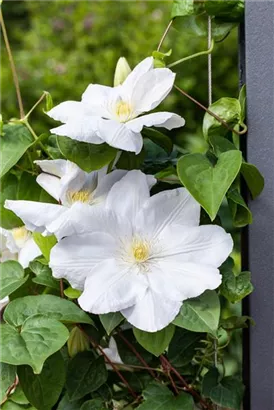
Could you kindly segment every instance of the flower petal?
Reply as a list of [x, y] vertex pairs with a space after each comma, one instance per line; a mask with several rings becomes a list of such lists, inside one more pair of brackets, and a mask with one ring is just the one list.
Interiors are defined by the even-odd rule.
[[30, 262], [38, 256], [41, 255], [41, 251], [33, 239], [34, 238], [29, 238], [31, 239], [28, 239], [23, 248], [19, 251], [18, 256], [18, 262], [22, 265], [23, 269], [28, 267]]
[[137, 217], [137, 226], [140, 231], [147, 231], [150, 235], [157, 236], [163, 229], [171, 224], [178, 224], [184, 226], [198, 226], [200, 217], [200, 206], [198, 203], [185, 188], [178, 188], [173, 190], [163, 191], [150, 197], [143, 205], [141, 210]]
[[132, 103], [135, 108], [135, 111], [137, 115], [151, 110], [158, 106], [162, 102], [172, 89], [175, 78], [175, 74], [170, 70], [166, 68], [158, 68], [150, 71], [143, 75], [137, 82], [132, 94]]
[[127, 122], [126, 126], [134, 132], [140, 132], [143, 128], [145, 126], [149, 127], [153, 126], [158, 127], [163, 127], [169, 130], [181, 127], [185, 125], [185, 120], [180, 116], [176, 114], [167, 112], [156, 112], [158, 113], [153, 113], [139, 117]]
[[42, 173], [36, 178], [36, 182], [47, 192], [54, 198], [58, 201], [59, 201], [60, 197], [60, 178], [59, 178], [55, 176], [44, 173]]
[[139, 170], [132, 170], [127, 173], [122, 179], [113, 186], [108, 195], [106, 201], [106, 208], [115, 212], [119, 215], [126, 218], [130, 221], [134, 221], [138, 212], [141, 208], [144, 202], [149, 198], [150, 194], [150, 190], [151, 180], [156, 181], [153, 177], [147, 176]]
[[102, 144], [103, 142], [101, 138], [97, 134], [97, 127], [98, 117], [85, 116], [78, 119], [68, 121], [67, 123], [58, 127], [51, 129], [51, 133], [62, 136], [66, 136], [72, 139], [79, 141], [91, 143], [96, 144]]
[[153, 57], [147, 57], [147, 58], [140, 62], [131, 72], [127, 77], [123, 83], [121, 88], [121, 92], [127, 96], [130, 96], [136, 84], [144, 74], [153, 69], [154, 64]]
[[43, 231], [47, 225], [55, 219], [59, 217], [64, 211], [65, 213], [66, 208], [60, 205], [54, 204], [43, 203], [31, 201], [15, 200], [5, 200], [5, 208], [11, 210], [18, 216], [22, 219], [28, 230], [35, 231]]
[[182, 303], [177, 301], [167, 299], [161, 294], [154, 292], [150, 289], [147, 289], [145, 296], [141, 299], [134, 305], [128, 308], [121, 311], [121, 312], [132, 325], [137, 328], [144, 331], [151, 332], [155, 332], [160, 330], [164, 328], [173, 321], [176, 316], [179, 312]]
[[[62, 240], [51, 249], [50, 260], [49, 266], [52, 268], [53, 276], [58, 279], [61, 278], [66, 278], [73, 288], [83, 290], [86, 277], [91, 274], [92, 269], [107, 258], [113, 257], [116, 247], [116, 243], [113, 237], [105, 233], [94, 233], [90, 234], [67, 237]], [[111, 275], [111, 271], [108, 273]]]
[[120, 170], [115, 170], [106, 175], [102, 178], [95, 191], [94, 192], [94, 198], [95, 202], [100, 201], [100, 202], [106, 198], [106, 196], [114, 184], [127, 174], [127, 170], [122, 170], [118, 169]]
[[76, 119], [83, 116], [84, 115], [90, 115], [91, 113], [86, 105], [76, 101], [65, 101], [67, 102], [63, 102], [58, 105], [54, 107], [49, 111], [48, 110], [47, 115], [57, 121], [61, 121], [61, 122], [65, 123], [72, 120], [72, 119]]
[[133, 305], [135, 303], [143, 296], [147, 288], [147, 282], [144, 275], [140, 275], [138, 270], [132, 265], [123, 263], [119, 263], [114, 259], [107, 259], [96, 266], [86, 280], [84, 287], [84, 291], [78, 300], [79, 304], [83, 310], [97, 314], [102, 314], [111, 312], [115, 312]]
[[134, 153], [139, 154], [142, 148], [143, 144], [143, 139], [140, 133], [136, 133], [127, 128], [125, 124], [117, 121], [111, 120], [100, 119], [98, 122], [98, 133], [99, 137], [113, 147], [121, 149], [125, 151], [136, 152]]
[[38, 165], [45, 173], [50, 174], [56, 176], [60, 178], [64, 175], [66, 168], [67, 161], [63, 159], [58, 159], [54, 160], [37, 160], [33, 162]]
[[94, 113], [92, 114], [100, 117], [109, 118], [109, 113], [107, 108], [109, 100], [113, 98], [114, 93], [116, 96], [116, 91], [112, 87], [95, 84], [90, 84], [85, 91], [82, 96], [82, 102], [89, 107], [89, 109]]

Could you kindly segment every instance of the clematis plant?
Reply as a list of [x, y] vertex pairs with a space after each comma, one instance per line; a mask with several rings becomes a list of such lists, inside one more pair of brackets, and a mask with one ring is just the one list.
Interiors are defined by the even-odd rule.
[[221, 284], [221, 277], [218, 268], [227, 258], [232, 251], [233, 243], [230, 235], [225, 232], [223, 228], [213, 225], [199, 226], [200, 206], [184, 187], [160, 193], [150, 197], [146, 177], [141, 171], [131, 171], [110, 189], [106, 202], [106, 210], [99, 211], [95, 219], [92, 209], [85, 214], [79, 214], [79, 219], [86, 218], [84, 224], [87, 232], [65, 238], [52, 249], [50, 263], [54, 277], [67, 279], [73, 286], [84, 290], [78, 301], [81, 307], [86, 311], [97, 314], [121, 311], [130, 323], [139, 329], [150, 332], [155, 332], [164, 328], [174, 320], [180, 309], [184, 300], [200, 295], [207, 289], [215, 289]]
[[167, 112], [146, 113], [154, 109], [162, 102], [172, 89], [174, 83], [175, 75], [172, 71], [166, 68], [153, 68], [153, 57], [148, 57], [136, 66], [123, 82], [114, 88], [95, 84], [90, 84], [82, 96], [81, 102], [71, 101], [63, 102], [46, 113], [54, 119], [66, 124], [50, 129], [52, 133], [81, 141], [97, 144], [107, 143], [111, 146], [130, 152], [140, 153], [144, 142], [141, 133], [144, 126], [162, 127], [169, 130], [183, 126], [185, 122], [183, 118], [176, 114]]

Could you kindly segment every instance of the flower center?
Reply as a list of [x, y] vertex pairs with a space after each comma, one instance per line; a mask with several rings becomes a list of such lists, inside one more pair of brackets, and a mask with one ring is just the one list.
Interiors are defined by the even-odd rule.
[[27, 240], [28, 240], [30, 236], [30, 232], [23, 226], [21, 227], [12, 229], [12, 235], [16, 245], [17, 246], [20, 248], [22, 248]]
[[126, 102], [122, 101], [120, 101], [116, 104], [115, 111], [115, 112], [118, 117], [120, 122], [127, 122], [130, 118], [132, 113], [132, 109], [131, 105]]
[[150, 252], [149, 244], [147, 242], [143, 241], [134, 241], [132, 245], [132, 251], [135, 261], [139, 263], [142, 262], [146, 261], [149, 258]]
[[68, 192], [68, 197], [70, 202], [73, 203], [78, 202], [87, 203], [90, 201], [91, 197], [91, 193], [87, 190], [79, 190], [81, 191], [73, 192]]

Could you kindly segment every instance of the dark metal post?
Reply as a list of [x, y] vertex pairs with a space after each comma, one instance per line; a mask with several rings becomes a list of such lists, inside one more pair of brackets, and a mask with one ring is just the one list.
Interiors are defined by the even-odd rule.
[[[248, 260], [249, 268], [252, 273], [252, 279], [255, 289], [249, 300], [249, 313], [256, 322], [256, 326], [250, 330], [250, 361], [248, 367], [250, 373], [249, 378], [250, 410], [274, 410], [274, 404], [274, 1], [256, 0], [246, 0], [245, 31], [245, 51], [248, 117], [247, 160], [258, 166], [265, 177], [265, 189], [261, 196], [253, 202], [249, 200], [249, 205], [253, 213], [254, 221], [248, 230]], [[249, 406], [245, 406], [245, 410], [249, 410]]]

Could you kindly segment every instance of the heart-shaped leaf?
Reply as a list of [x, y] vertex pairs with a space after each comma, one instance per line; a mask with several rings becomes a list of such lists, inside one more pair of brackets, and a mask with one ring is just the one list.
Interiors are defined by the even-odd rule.
[[29, 276], [25, 276], [24, 270], [20, 264], [16, 261], [10, 260], [1, 263], [1, 270], [0, 293], [0, 299], [2, 299], [7, 296], [8, 296], [26, 282]]
[[239, 275], [235, 276], [232, 270], [223, 270], [222, 273], [222, 283], [220, 289], [222, 295], [226, 297], [226, 299], [233, 303], [239, 302], [241, 300], [253, 291], [253, 286], [250, 280], [251, 276], [251, 272], [241, 272]]
[[61, 348], [65, 343], [69, 337], [69, 333], [67, 329], [63, 324], [56, 320], [39, 315], [35, 315], [27, 319], [19, 330], [8, 324], [1, 324], [1, 361], [5, 363], [16, 365], [27, 365], [31, 366], [35, 374], [39, 374], [46, 359]]
[[240, 151], [235, 150], [221, 153], [215, 166], [214, 167], [207, 157], [201, 154], [189, 154], [180, 158], [177, 165], [178, 175], [183, 184], [197, 201], [198, 201], [208, 214], [213, 221], [215, 218], [226, 193], [240, 171], [242, 160], [242, 155]]
[[83, 312], [77, 305], [72, 302], [53, 295], [38, 295], [36, 296], [25, 296], [25, 297], [16, 299], [9, 303], [4, 313], [4, 320], [13, 326], [19, 327], [24, 323], [26, 319], [33, 315], [40, 314], [52, 319], [55, 319], [67, 323], [82, 323], [93, 324], [93, 322], [90, 318], [87, 313]]
[[35, 242], [38, 246], [41, 251], [47, 262], [49, 262], [51, 249], [53, 248], [53, 247], [57, 242], [55, 235], [45, 236], [38, 232], [34, 232], [33, 234], [33, 238]]
[[192, 396], [184, 392], [175, 398], [168, 387], [159, 383], [153, 382], [149, 384], [143, 392], [144, 401], [141, 405], [136, 408], [139, 410], [189, 410], [194, 408], [194, 404]]
[[139, 344], [148, 351], [158, 357], [165, 351], [169, 344], [174, 334], [175, 328], [171, 323], [170, 325], [163, 329], [157, 332], [147, 332], [140, 330], [136, 328], [133, 328], [133, 332]]
[[179, 314], [173, 322], [175, 325], [186, 329], [193, 332], [205, 332], [213, 334], [215, 336], [217, 331], [219, 322], [220, 314], [220, 303], [219, 298], [215, 291], [207, 290], [199, 297], [187, 300], [183, 304]]
[[111, 333], [124, 319], [120, 312], [112, 312], [110, 313], [98, 315], [100, 316], [100, 320], [102, 324], [108, 335], [112, 334]]
[[41, 285], [55, 289], [59, 289], [60, 287], [59, 281], [52, 277], [52, 273], [51, 270], [48, 265], [46, 265], [38, 260], [37, 259], [29, 263], [29, 268], [35, 273], [36, 277], [32, 279], [33, 282]]

